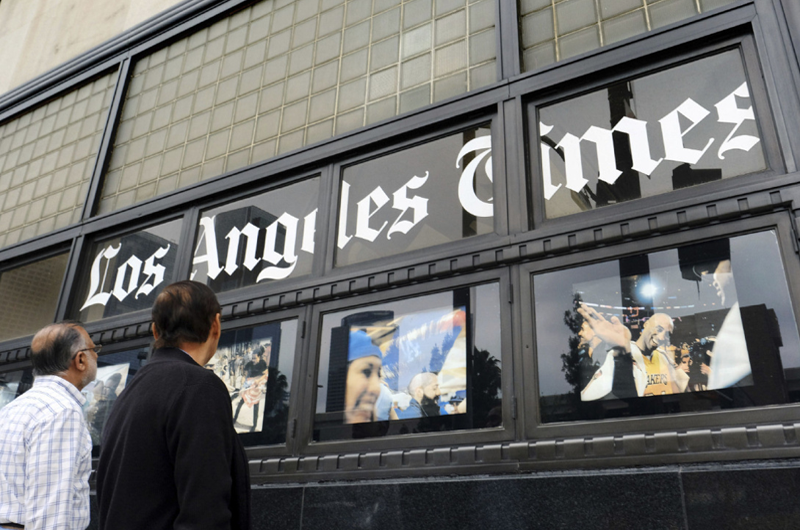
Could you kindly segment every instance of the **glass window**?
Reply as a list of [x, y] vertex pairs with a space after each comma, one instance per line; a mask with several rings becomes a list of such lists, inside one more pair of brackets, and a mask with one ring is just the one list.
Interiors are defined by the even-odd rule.
[[0, 299], [5, 301], [0, 307], [0, 341], [32, 334], [54, 321], [55, 315], [68, 261], [68, 252], [3, 272], [0, 276]]
[[534, 291], [540, 408], [544, 422], [728, 409], [800, 401], [798, 370], [800, 366], [800, 342], [775, 232], [765, 231], [614, 260], [535, 276]]
[[32, 387], [33, 381], [32, 369], [28, 368], [27, 369], [0, 373], [0, 409], [24, 393]]
[[496, 82], [495, 7], [494, 0], [358, 0], [275, 2], [263, 0], [142, 59], [134, 67], [98, 210], [108, 212], [308, 145]]
[[618, 82], [600, 90], [539, 109], [538, 124], [540, 140], [542, 186], [546, 218], [557, 217], [767, 169], [750, 92], [739, 50], [731, 50], [700, 60], [636, 79]]
[[342, 173], [336, 253], [336, 266], [342, 266], [393, 255], [493, 232], [491, 132], [488, 125], [455, 134], [388, 155], [346, 167]]
[[79, 275], [76, 301], [72, 312], [76, 319], [87, 322], [140, 310], [151, 308], [155, 298], [163, 287], [169, 284], [174, 274], [174, 264], [178, 254], [181, 226], [181, 220], [175, 220], [126, 235], [97, 242], [92, 245], [89, 255], [90, 264]]
[[488, 284], [371, 306], [325, 314], [322, 323], [314, 437], [316, 441], [397, 435], [409, 433], [499, 427], [502, 423], [500, 307], [498, 284]]
[[195, 247], [191, 279], [205, 283], [218, 293], [271, 280], [308, 275], [312, 270], [320, 178], [314, 178], [203, 212], [199, 221], [197, 240]]
[[[102, 432], [115, 401], [144, 363], [150, 347], [141, 348], [99, 356], [97, 364], [98, 368], [96, 379], [80, 391], [86, 399], [83, 409], [93, 444], [93, 456], [98, 456], [102, 438]], [[18, 371], [0, 373], [0, 408], [23, 394], [33, 386], [34, 378], [31, 367]]]
[[535, 0], [520, 0], [520, 23], [524, 70], [529, 71], [677, 22], [731, 3], [736, 0]]
[[102, 433], [116, 399], [131, 381], [137, 372], [144, 366], [149, 351], [149, 347], [134, 349], [100, 356], [97, 363], [98, 367], [96, 379], [81, 391], [86, 399], [84, 406], [84, 412], [92, 439], [94, 448], [94, 456], [99, 456], [99, 447], [102, 441]]
[[229, 390], [233, 412], [233, 420], [236, 431], [242, 435], [244, 445], [258, 445], [282, 443], [286, 441], [291, 381], [296, 349], [297, 320], [288, 320], [253, 327], [223, 332], [215, 355], [206, 366], [220, 377]]
[[112, 73], [87, 84], [0, 125], [0, 248], [61, 228], [79, 221], [87, 194], [115, 85], [116, 73]]

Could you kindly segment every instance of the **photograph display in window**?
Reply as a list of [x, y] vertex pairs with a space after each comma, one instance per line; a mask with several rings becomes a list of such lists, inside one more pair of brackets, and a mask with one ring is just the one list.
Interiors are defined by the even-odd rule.
[[97, 363], [98, 367], [96, 379], [81, 390], [86, 400], [83, 406], [84, 413], [96, 453], [102, 442], [102, 433], [112, 408], [116, 400], [138, 371], [145, 364], [148, 351], [148, 347], [132, 350], [99, 356]]
[[447, 136], [430, 142], [343, 168], [339, 201], [335, 264], [342, 266], [416, 250], [493, 232], [493, 199], [491, 126], [486, 125]]
[[315, 439], [332, 439], [496, 426], [501, 424], [498, 293], [496, 283], [326, 315], [323, 320], [322, 356], [319, 374]]
[[700, 243], [537, 276], [534, 280], [535, 310], [540, 397], [544, 421], [552, 421], [744, 407], [798, 400], [795, 381], [800, 363], [800, 344], [775, 232], [763, 232]]
[[242, 439], [246, 442], [265, 444], [285, 442], [286, 437], [292, 368], [294, 359], [297, 325], [294, 320], [223, 332], [215, 355], [205, 367], [213, 372], [226, 384], [231, 400], [234, 426], [237, 432], [246, 436]]
[[203, 212], [199, 220], [190, 279], [205, 283], [217, 293], [269, 281], [303, 276], [312, 272], [320, 178], [313, 178]]
[[28, 369], [0, 373], [0, 410], [2, 408], [31, 388], [33, 384], [33, 378], [32, 371], [29, 367]]
[[178, 251], [181, 229], [181, 220], [175, 220], [122, 236], [97, 242], [91, 246], [87, 268], [78, 274], [78, 294], [73, 312], [74, 317], [83, 322], [88, 322], [150, 308], [163, 287], [169, 284], [174, 274], [174, 266]]
[[599, 90], [538, 109], [538, 117], [531, 121], [538, 129], [542, 187], [546, 217], [554, 218], [767, 169], [751, 93], [739, 50], [731, 50], [640, 78], [620, 81]]

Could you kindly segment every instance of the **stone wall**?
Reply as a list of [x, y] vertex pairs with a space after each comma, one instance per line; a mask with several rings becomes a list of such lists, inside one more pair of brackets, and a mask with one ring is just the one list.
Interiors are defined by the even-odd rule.
[[69, 60], [178, 3], [183, 0], [115, 0], [110, 2], [102, 0], [1, 0], [0, 5], [0, 63], [3, 67], [0, 71], [0, 95]]

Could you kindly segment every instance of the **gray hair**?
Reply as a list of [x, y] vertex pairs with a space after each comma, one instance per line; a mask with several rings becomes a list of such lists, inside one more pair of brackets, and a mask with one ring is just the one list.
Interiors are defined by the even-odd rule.
[[72, 321], [65, 321], [49, 325], [37, 332], [31, 343], [31, 361], [35, 376], [50, 375], [55, 375], [66, 371], [74, 354], [86, 346], [85, 339], [80, 332], [79, 323]]

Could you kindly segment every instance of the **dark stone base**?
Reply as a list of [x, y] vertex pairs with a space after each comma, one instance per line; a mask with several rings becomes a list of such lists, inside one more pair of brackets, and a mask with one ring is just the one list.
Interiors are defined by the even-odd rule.
[[[412, 530], [432, 528], [437, 530], [549, 528], [614, 529], [624, 528], [693, 529], [706, 530], [710, 528], [747, 529], [797, 528], [800, 517], [800, 461], [780, 461], [711, 465], [533, 474], [522, 476], [431, 478], [339, 483], [265, 486], [252, 489], [253, 530], [270, 529], [334, 530], [345, 529]], [[91, 529], [96, 528], [96, 509], [94, 505]]]

